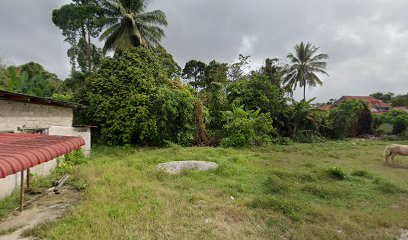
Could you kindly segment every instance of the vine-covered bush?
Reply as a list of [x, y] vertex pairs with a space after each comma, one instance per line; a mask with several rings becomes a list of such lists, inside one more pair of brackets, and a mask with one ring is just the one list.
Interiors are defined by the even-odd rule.
[[401, 114], [396, 117], [393, 122], [393, 133], [397, 135], [401, 135], [405, 133], [408, 128], [408, 115], [406, 112], [405, 114]]
[[288, 135], [286, 129], [288, 120], [286, 116], [289, 109], [287, 103], [288, 99], [284, 95], [283, 91], [270, 80], [268, 75], [264, 75], [258, 73], [254, 73], [247, 78], [243, 78], [230, 84], [227, 89], [228, 96], [227, 97], [228, 101], [231, 106], [242, 106], [243, 104], [245, 110], [251, 110], [255, 111], [261, 108], [261, 113], [269, 113], [275, 128], [283, 135]]
[[366, 103], [362, 101], [358, 100], [350, 100], [342, 103], [336, 108], [331, 110], [329, 117], [330, 133], [331, 137], [336, 138], [355, 137], [364, 134], [369, 134], [372, 130], [372, 126], [373, 122], [371, 113]]
[[231, 111], [224, 112], [224, 116], [227, 123], [223, 126], [224, 132], [224, 138], [221, 144], [224, 147], [241, 147], [258, 146], [270, 143], [272, 136], [275, 132], [275, 130], [272, 125], [272, 121], [270, 117], [269, 113], [260, 113], [260, 110], [254, 111], [245, 111], [242, 106], [238, 108], [235, 108]]
[[97, 73], [87, 79], [87, 90], [86, 99], [89, 106], [88, 117], [92, 118], [94, 124], [98, 125], [102, 140], [111, 145], [119, 145], [135, 143], [142, 145], [163, 145], [166, 141], [187, 145], [192, 141], [194, 129], [194, 106], [195, 98], [190, 89], [176, 81], [170, 80], [169, 67], [164, 65], [159, 57], [155, 52], [142, 48], [136, 48], [131, 50], [122, 52], [112, 58], [105, 61]]
[[304, 143], [311, 143], [320, 142], [324, 140], [324, 139], [320, 133], [325, 131], [327, 117], [325, 113], [318, 110], [310, 104], [315, 99], [308, 101], [303, 101], [297, 102], [293, 100], [288, 112], [288, 120], [287, 125], [290, 132], [294, 141]]

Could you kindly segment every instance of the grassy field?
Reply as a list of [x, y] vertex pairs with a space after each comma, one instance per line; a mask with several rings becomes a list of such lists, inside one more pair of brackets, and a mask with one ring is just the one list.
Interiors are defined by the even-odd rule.
[[[408, 158], [396, 158], [400, 161], [396, 167], [383, 166], [382, 151], [387, 143], [378, 141], [357, 141], [331, 142], [315, 144], [300, 144], [240, 150], [213, 148], [183, 148], [176, 146], [165, 149], [142, 149], [97, 147], [89, 163], [79, 168], [75, 175], [79, 184], [87, 183], [83, 201], [61, 220], [36, 227], [28, 233], [41, 238], [54, 239], [396, 239], [403, 229], [408, 229]], [[220, 169], [205, 173], [187, 172], [177, 176], [170, 176], [156, 170], [157, 163], [180, 160], [202, 160], [218, 162]]]

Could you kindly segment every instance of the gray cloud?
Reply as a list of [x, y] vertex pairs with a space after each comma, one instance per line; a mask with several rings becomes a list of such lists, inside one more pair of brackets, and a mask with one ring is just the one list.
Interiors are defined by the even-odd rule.
[[[260, 65], [266, 57], [284, 57], [292, 50], [293, 46], [301, 41], [309, 41], [321, 47], [321, 51], [330, 54], [328, 71], [331, 77], [324, 77], [325, 86], [308, 90], [308, 97], [316, 96], [321, 101], [346, 95], [364, 95], [377, 91], [391, 91], [397, 93], [407, 93], [408, 66], [408, 23], [405, 12], [408, 7], [408, 2], [404, 0], [310, 0], [306, 1], [298, 0], [279, 1], [275, 0], [254, 0], [250, 1], [234, 0], [208, 0], [204, 1], [190, 0], [154, 0], [149, 9], [160, 9], [167, 13], [169, 21], [164, 44], [182, 66], [189, 59], [198, 59], [207, 62], [214, 59], [226, 62], [233, 62], [240, 53], [252, 55], [252, 63]], [[25, 0], [2, 0], [0, 4], [0, 56], [7, 56], [13, 62], [18, 64], [33, 60], [38, 62], [65, 78], [69, 73], [69, 62], [66, 56], [67, 45], [63, 41], [60, 31], [51, 22], [51, 10], [68, 1], [43, 0], [39, 1]]]
[[52, 10], [63, 4], [65, 0], [42, 0], [38, 1], [26, 0], [4, 0], [0, 2], [0, 56], [7, 59], [7, 61], [13, 64], [22, 64], [31, 61], [38, 62], [45, 66], [48, 70], [56, 73], [62, 77], [68, 76], [70, 70], [69, 61], [66, 56], [66, 52], [68, 45], [64, 43], [64, 39], [59, 29], [55, 27], [51, 20], [51, 14]]

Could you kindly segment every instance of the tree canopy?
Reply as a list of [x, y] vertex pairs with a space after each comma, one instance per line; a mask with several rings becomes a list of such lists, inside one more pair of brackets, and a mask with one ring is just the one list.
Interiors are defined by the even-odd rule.
[[66, 42], [68, 42], [71, 46], [67, 53], [67, 54], [70, 59], [72, 67], [72, 71], [80, 70], [83, 72], [88, 73], [95, 69], [99, 66], [101, 57], [101, 51], [92, 43], [92, 39], [98, 37], [102, 30], [104, 14], [97, 1], [95, 0], [72, 0], [72, 3], [64, 5], [58, 9], [55, 9], [52, 14], [52, 22], [61, 29]]
[[33, 95], [41, 97], [51, 97], [55, 93], [63, 92], [63, 82], [58, 78], [56, 74], [46, 71], [40, 64], [33, 62], [28, 63], [20, 66], [14, 66], [0, 67], [0, 89], [24, 94]]
[[148, 0], [131, 0], [127, 1], [123, 0], [100, 0], [100, 4], [103, 9], [104, 15], [104, 24], [107, 28], [100, 37], [101, 40], [105, 40], [104, 51], [115, 50], [116, 52], [139, 46], [152, 49], [160, 45], [160, 41], [165, 35], [164, 31], [161, 27], [168, 25], [165, 13], [159, 10], [155, 10], [150, 12], [145, 12], [149, 2]]

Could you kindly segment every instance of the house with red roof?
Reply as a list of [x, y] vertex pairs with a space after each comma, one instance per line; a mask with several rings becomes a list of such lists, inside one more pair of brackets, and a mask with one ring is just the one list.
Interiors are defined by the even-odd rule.
[[342, 102], [352, 100], [361, 100], [367, 103], [367, 104], [369, 108], [372, 113], [380, 113], [389, 112], [392, 108], [393, 107], [389, 104], [385, 103], [382, 101], [373, 97], [369, 96], [343, 96], [334, 103], [334, 106], [339, 106]]

